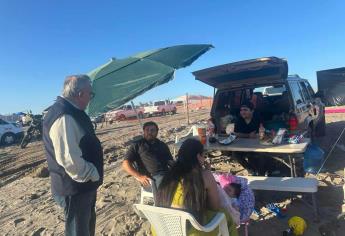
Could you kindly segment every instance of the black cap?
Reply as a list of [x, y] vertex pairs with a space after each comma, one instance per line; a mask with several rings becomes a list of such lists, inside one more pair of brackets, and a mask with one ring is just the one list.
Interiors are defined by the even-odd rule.
[[250, 109], [251, 110], [255, 109], [254, 108], [254, 106], [250, 101], [246, 101], [242, 103], [240, 107], [246, 107]]

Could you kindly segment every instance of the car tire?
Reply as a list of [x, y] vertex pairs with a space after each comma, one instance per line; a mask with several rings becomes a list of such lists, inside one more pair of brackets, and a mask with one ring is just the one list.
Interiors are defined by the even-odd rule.
[[166, 113], [164, 109], [163, 109], [161, 113], [163, 115], [161, 116], [166, 116]]
[[324, 115], [316, 127], [315, 132], [315, 136], [320, 137], [325, 136], [326, 134], [326, 126], [325, 115]]
[[6, 133], [2, 136], [1, 140], [1, 144], [8, 146], [6, 145], [12, 145], [14, 142], [15, 144], [16, 138], [15, 134], [11, 133]]
[[144, 116], [142, 112], [141, 111], [138, 115], [139, 118], [142, 119], [144, 118]]
[[175, 107], [172, 112], [172, 114], [176, 114], [177, 110]]

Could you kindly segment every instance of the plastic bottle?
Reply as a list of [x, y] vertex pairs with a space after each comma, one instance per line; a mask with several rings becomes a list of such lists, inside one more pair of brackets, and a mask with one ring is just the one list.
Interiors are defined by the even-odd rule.
[[264, 139], [265, 133], [265, 129], [262, 123], [260, 123], [259, 132], [259, 138], [260, 140]]

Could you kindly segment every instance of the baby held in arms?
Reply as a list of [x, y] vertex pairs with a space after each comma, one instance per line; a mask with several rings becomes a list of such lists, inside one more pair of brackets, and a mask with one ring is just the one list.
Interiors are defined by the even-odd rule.
[[235, 223], [238, 225], [240, 224], [240, 219], [239, 204], [238, 199], [240, 195], [241, 191], [241, 185], [234, 182], [233, 176], [225, 175], [220, 175], [218, 179], [220, 186], [218, 186], [218, 190], [221, 200], [221, 204], [222, 208], [226, 209], [228, 212], [232, 217]]
[[231, 203], [234, 208], [239, 211], [239, 204], [238, 199], [240, 195], [241, 191], [241, 185], [236, 183], [230, 183], [223, 187], [223, 189], [227, 194], [230, 198]]

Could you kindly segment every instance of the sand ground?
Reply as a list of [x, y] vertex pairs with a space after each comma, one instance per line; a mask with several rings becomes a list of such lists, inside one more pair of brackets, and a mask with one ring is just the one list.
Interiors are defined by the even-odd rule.
[[[50, 181], [47, 175], [43, 146], [41, 140], [29, 144], [25, 150], [16, 145], [0, 148], [0, 221], [1, 235], [63, 235], [64, 226], [62, 209], [57, 206], [51, 196], [50, 189]], [[149, 224], [137, 216], [132, 209], [132, 204], [139, 202], [140, 194], [140, 186], [137, 181], [122, 171], [120, 166], [127, 148], [133, 138], [140, 134], [140, 127], [137, 121], [125, 121], [99, 128], [97, 134], [101, 141], [104, 148], [105, 166], [105, 176], [104, 183], [98, 192], [97, 209], [97, 224], [96, 229], [97, 235], [149, 235]], [[343, 193], [345, 158], [345, 135], [343, 135], [331, 154], [326, 164], [318, 177], [320, 185], [317, 197], [320, 208], [321, 222], [314, 222], [312, 209], [305, 204], [295, 195], [290, 195], [274, 192], [256, 192], [257, 204], [257, 209], [262, 211], [260, 216], [254, 216], [250, 223], [249, 230], [249, 235], [280, 235], [283, 230], [287, 228], [287, 220], [292, 216], [301, 216], [306, 220], [308, 227], [305, 235], [309, 236], [319, 235], [319, 228], [323, 227], [334, 231], [334, 235], [343, 235], [345, 227], [344, 221], [333, 221], [340, 212], [344, 197]], [[160, 125], [159, 138], [168, 143], [173, 153], [173, 144], [176, 135], [186, 134], [193, 123], [205, 121], [209, 115], [209, 110], [200, 110], [190, 113], [190, 124], [187, 125], [185, 114], [179, 114], [153, 118]], [[328, 153], [341, 132], [345, 125], [345, 114], [330, 114], [326, 116], [327, 126], [327, 136], [315, 141]], [[247, 174], [238, 164], [230, 160], [225, 162], [226, 157], [221, 156], [211, 158], [215, 170], [232, 171], [241, 174]], [[268, 203], [276, 203], [285, 209], [286, 218], [281, 219], [268, 212], [264, 206]]]

